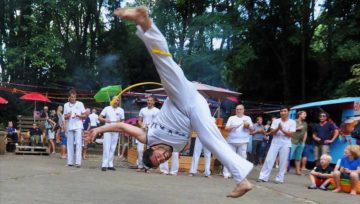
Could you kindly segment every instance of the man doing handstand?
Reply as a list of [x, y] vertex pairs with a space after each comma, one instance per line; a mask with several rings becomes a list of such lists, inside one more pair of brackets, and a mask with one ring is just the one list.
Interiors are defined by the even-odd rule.
[[212, 117], [206, 100], [197, 91], [190, 81], [187, 80], [181, 68], [176, 64], [168, 50], [167, 42], [164, 37], [149, 17], [147, 8], [143, 7], [119, 9], [114, 11], [114, 16], [137, 23], [137, 35], [145, 44], [152, 58], [165, 90], [168, 96], [156, 118], [149, 127], [148, 132], [140, 128], [120, 122], [111, 124], [97, 128], [91, 130], [89, 136], [95, 138], [98, 133], [106, 132], [123, 131], [134, 137], [143, 143], [151, 147], [145, 151], [143, 157], [143, 161], [146, 166], [150, 168], [156, 168], [171, 157], [172, 152], [178, 152], [183, 150], [189, 141], [192, 129], [196, 131], [199, 139], [204, 146], [213, 153], [224, 166], [228, 168], [237, 184], [233, 191], [228, 194], [228, 197], [240, 197], [252, 189], [252, 185], [246, 178], [247, 174], [252, 170], [253, 164], [238, 156], [230, 147], [226, 142], [216, 125]]

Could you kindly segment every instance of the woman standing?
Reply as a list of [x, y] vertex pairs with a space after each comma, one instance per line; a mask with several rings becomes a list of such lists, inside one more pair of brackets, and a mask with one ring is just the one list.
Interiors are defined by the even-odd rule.
[[296, 173], [297, 175], [301, 175], [301, 166], [300, 168], [302, 154], [305, 146], [305, 142], [307, 138], [307, 131], [308, 127], [306, 122], [305, 120], [307, 115], [305, 111], [300, 111], [297, 113], [298, 117], [296, 121], [296, 131], [291, 139], [292, 143], [291, 152], [291, 157], [289, 158], [293, 158], [295, 161]]

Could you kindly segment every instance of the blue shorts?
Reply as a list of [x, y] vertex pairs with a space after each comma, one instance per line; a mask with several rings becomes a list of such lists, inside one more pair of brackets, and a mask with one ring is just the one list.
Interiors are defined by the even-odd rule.
[[304, 144], [292, 144], [291, 151], [291, 158], [289, 159], [294, 159], [298, 161], [301, 160], [303, 151], [305, 146]]
[[63, 131], [62, 130], [60, 134], [61, 138], [61, 145], [65, 145], [66, 147], [67, 143], [67, 137], [65, 136], [65, 132]]

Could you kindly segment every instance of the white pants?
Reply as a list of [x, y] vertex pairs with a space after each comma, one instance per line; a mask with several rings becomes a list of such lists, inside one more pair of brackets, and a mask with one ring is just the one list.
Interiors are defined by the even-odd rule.
[[204, 148], [205, 169], [204, 174], [206, 176], [210, 176], [211, 174], [210, 168], [211, 160], [211, 152], [204, 147], [203, 146], [199, 139], [196, 139], [195, 142], [194, 150], [192, 158], [192, 162], [190, 170], [190, 173], [196, 174], [197, 172], [198, 164], [201, 153]]
[[276, 176], [275, 181], [280, 182], [284, 182], [284, 176], [286, 172], [288, 156], [289, 156], [289, 152], [290, 148], [285, 145], [277, 145], [271, 144], [271, 145], [268, 152], [263, 166], [260, 173], [259, 178], [260, 179], [268, 182], [270, 174], [273, 168], [276, 158], [279, 152], [279, 171], [277, 175]]
[[106, 132], [105, 134], [104, 132], [103, 149], [103, 154], [102, 167], [114, 167], [113, 162], [114, 157], [114, 153], [116, 149], [119, 133], [117, 132]]
[[77, 129], [73, 130], [69, 130], [67, 133], [67, 164], [70, 165], [74, 165], [74, 144], [76, 145], [75, 160], [75, 164], [77, 165], [81, 165], [82, 159], [82, 129]]
[[[176, 117], [184, 117], [183, 121], [190, 120], [190, 124], [186, 125], [195, 130], [202, 144], [217, 157], [220, 162], [229, 169], [236, 182], [241, 182], [253, 168], [253, 164], [242, 158], [233, 151], [224, 139], [211, 114], [206, 100], [195, 88], [191, 82], [187, 80], [182, 70], [170, 55], [166, 40], [156, 26], [152, 22], [152, 27], [144, 33], [140, 26], [137, 26], [137, 34], [141, 40], [142, 39], [152, 58], [165, 90], [169, 99], [182, 114]], [[183, 132], [191, 132], [191, 129], [184, 129]], [[157, 117], [161, 116], [160, 112]], [[172, 113], [168, 113], [170, 118], [171, 114]]]
[[137, 142], [137, 164], [138, 168], [142, 168], [144, 167], [143, 160], [144, 144], [138, 141]]
[[[247, 158], [247, 149], [248, 143], [229, 143], [229, 144], [233, 151], [237, 153], [240, 156], [245, 159]], [[231, 174], [228, 169], [224, 166], [223, 172], [223, 176], [226, 177], [231, 177]]]
[[159, 167], [161, 172], [167, 174], [176, 174], [178, 173], [179, 165], [179, 153], [177, 152], [173, 152], [172, 155], [172, 160], [170, 172], [169, 170], [168, 161], [165, 162], [161, 164], [160, 165]]

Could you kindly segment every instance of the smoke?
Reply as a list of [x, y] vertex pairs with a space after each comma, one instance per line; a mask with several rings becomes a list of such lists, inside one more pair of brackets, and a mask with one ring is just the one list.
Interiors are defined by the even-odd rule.
[[96, 79], [97, 84], [101, 86], [111, 85], [114, 84], [122, 84], [123, 81], [122, 76], [122, 67], [123, 67], [121, 62], [120, 59], [121, 54], [119, 53], [111, 53], [113, 54], [108, 54], [98, 58], [96, 62], [96, 71], [95, 75], [97, 76]]

